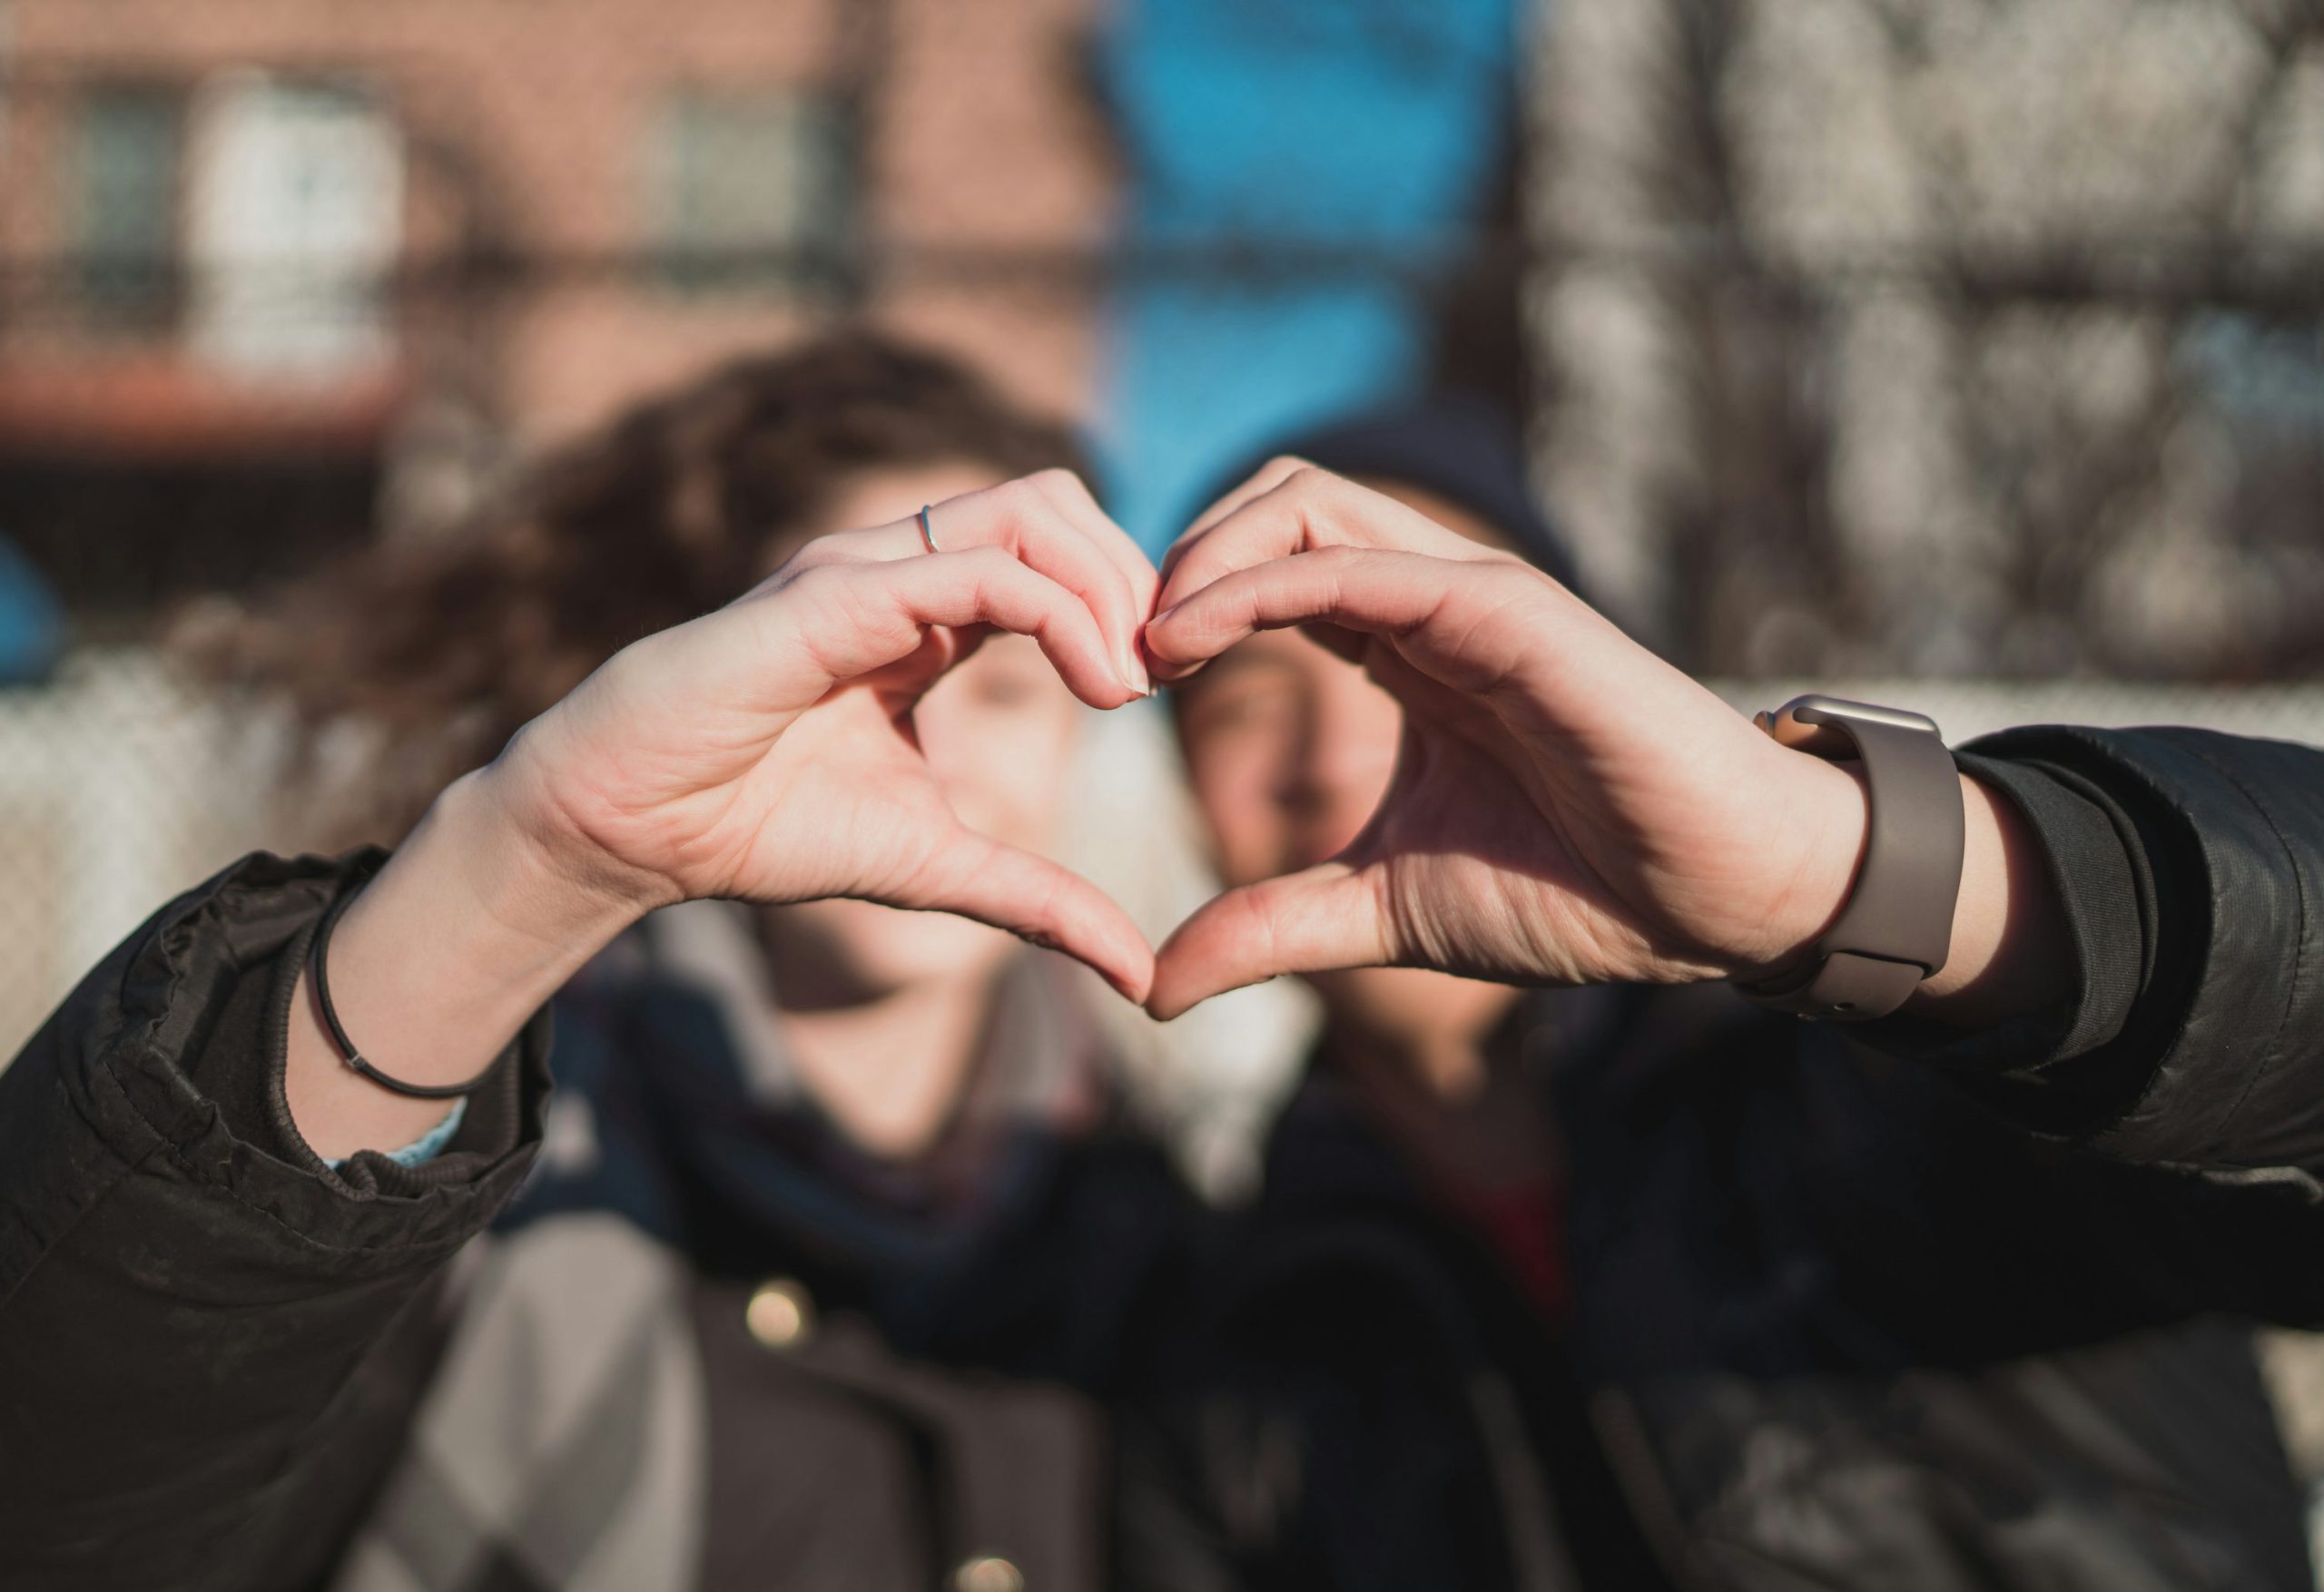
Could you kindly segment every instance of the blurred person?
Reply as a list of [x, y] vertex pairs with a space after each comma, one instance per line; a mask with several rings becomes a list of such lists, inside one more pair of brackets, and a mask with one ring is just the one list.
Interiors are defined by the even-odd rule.
[[[545, 1138], [548, 1003], [607, 947], [655, 911], [705, 899], [782, 906], [840, 896], [971, 917], [1068, 953], [1160, 1016], [1270, 975], [1404, 964], [1525, 987], [1764, 981], [1821, 958], [1883, 819], [1846, 769], [1766, 737], [1531, 568], [1338, 477], [1295, 469], [1226, 504], [1157, 575], [1071, 477], [1049, 472], [946, 499], [919, 515], [818, 537], [734, 602], [629, 644], [438, 794], [392, 857], [245, 860], [162, 909], [89, 975], [0, 1080], [0, 1529], [16, 1585], [249, 1587], [343, 1586], [701, 1585], [722, 1524], [764, 1522], [792, 1497], [757, 1467], [719, 1467], [721, 1421], [768, 1465], [853, 1473], [866, 1404], [898, 1416], [914, 1464], [989, 1443], [923, 1505], [963, 1520], [1056, 1430], [1037, 1411], [945, 1425], [933, 1377], [890, 1381], [875, 1346], [832, 1344], [831, 1404], [744, 1419], [804, 1344], [812, 1302], [694, 1268], [614, 1215], [537, 1222], [509, 1243], [453, 1261], [515, 1196]], [[1959, 880], [1916, 904], [1950, 923], [1904, 1014], [1855, 1031], [1927, 1076], [1977, 1056], [2000, 1123], [1983, 1162], [1950, 1169], [2024, 1226], [2073, 1304], [2170, 1323], [2192, 1305], [2318, 1318], [2315, 1096], [2319, 985], [2304, 976], [2303, 884], [2324, 873], [2318, 753], [2200, 733], [2052, 732], [1945, 767], [1934, 796], [1958, 802]], [[1152, 951], [1118, 903], [1053, 860], [964, 828], [911, 730], [911, 708], [993, 629], [1028, 636], [1082, 703], [1118, 709], [1264, 631], [1311, 624], [1398, 698], [1407, 745], [1374, 821], [1330, 864], [1223, 893]], [[1410, 1567], [1395, 1552], [1459, 1456], [1310, 1447], [1275, 1418], [1292, 1363], [1234, 1382], [1236, 1339], [1187, 1329], [1233, 1292], [1248, 1251], [1120, 1272], [1144, 1243], [1134, 1200], [1090, 1190], [1060, 1213], [1106, 1261], [1067, 1269], [1058, 1315], [1144, 1322], [1160, 1356], [1211, 1356], [1218, 1414], [1190, 1480], [1142, 1441], [1079, 1479], [1124, 1489], [1115, 1568], [1154, 1583], [1206, 1585], [1206, 1538], [1137, 1557], [1139, 1508], [1214, 1503], [1248, 1523], [1298, 1508], [1309, 1459], [1357, 1468], [1377, 1509], [1330, 1520], [1354, 1585]], [[1436, 1421], [1442, 1367], [1396, 1359], [1412, 1313], [1387, 1292], [1373, 1312], [1278, 1318], [1344, 1410]], [[1812, 1266], [1768, 1297], [1768, 1317], [1662, 1296], [1627, 1317], [1637, 1397], [1693, 1337], [1767, 1349], [1780, 1389], [1783, 1307], [1832, 1302]], [[2207, 1512], [2068, 1487], [2032, 1490], [2017, 1548], [2095, 1549], [2041, 1509], [2122, 1508], [2219, 1585], [2264, 1584]], [[1687, 1181], [1645, 1177], [1598, 1212], [1699, 1257], [1758, 1258], [1700, 1244]], [[1940, 1228], [1868, 1258], [1980, 1297], [1993, 1263]], [[1858, 1585], [1962, 1563], [1974, 1549], [1935, 1535], [1849, 1538], [1874, 1556]], [[1032, 1292], [961, 1293], [934, 1312], [955, 1342], [1008, 1339]], [[1737, 1507], [1722, 1567], [1766, 1585], [1754, 1522], [1799, 1520], [1815, 1548], [1831, 1538], [1814, 1514]], [[1750, 1484], [1777, 1492], [1825, 1450], [1777, 1430], [1748, 1445]], [[871, 1582], [880, 1573], [770, 1548], [729, 1578]], [[1556, 1523], [1518, 1499], [1479, 1499], [1529, 1525], [1519, 1573], [1557, 1586]], [[1894, 1473], [1870, 1459], [1831, 1480], [1875, 1518], [1894, 1518]], [[1876, 1155], [1818, 1185], [1878, 1213], [1890, 1167]], [[957, 1587], [1031, 1586], [1033, 1575], [981, 1552], [951, 1572]], [[2031, 1387], [2005, 1448], [2080, 1387], [2063, 1372]], [[2086, 1106], [2070, 1146], [2033, 1138], [2028, 1114]], [[1514, 1452], [1492, 1388], [1472, 1382], [1484, 1440]], [[1462, 1298], [1428, 1289], [1427, 1323], [1463, 1341]], [[1734, 1206], [1765, 1194], [1741, 1166], [1705, 1170]], [[2110, 1223], [2047, 1227], [2096, 1184]], [[1365, 1349], [1382, 1374], [1354, 1400], [1332, 1391]], [[438, 1154], [411, 1153], [458, 1097], [468, 1106]], [[1955, 1405], [1929, 1440], [1994, 1437]], [[928, 1303], [955, 1273], [915, 1268], [902, 1292]], [[1575, 1299], [1626, 1309], [1577, 1264]], [[1459, 1584], [1468, 1561], [1433, 1566], [1421, 1584]], [[1694, 1448], [1715, 1480], [1733, 1450]], [[1716, 1414], [1698, 1385], [1660, 1391]], [[2118, 796], [2152, 823], [2113, 826]], [[2142, 911], [2143, 877], [2171, 909]]]
[[[2244, 1328], [2202, 1312], [2270, 1295], [2264, 1276], [2216, 1293], [2201, 1194], [2177, 1168], [2132, 1176], [2073, 1147], [2070, 1138], [2138, 1098], [2144, 1040], [2126, 1036], [2114, 1061], [2060, 1013], [1977, 1047], [1887, 1031], [1905, 1065], [1849, 1055], [1837, 1034], [1704, 988], [1536, 991], [1418, 968], [1325, 967], [1310, 974], [1324, 1024], [1306, 1079], [1272, 1135], [1246, 1252], [1214, 1304], [1180, 1395], [1145, 1428], [1143, 1465], [1246, 1477], [1195, 1517], [1147, 1519], [1155, 1554], [1254, 1587], [2303, 1587], [2301, 1515]], [[1171, 692], [1187, 767], [1226, 879], [1255, 889], [1354, 853], [1385, 833], [1383, 797], [1427, 751], [1406, 735], [1406, 707], [1364, 667], [1295, 627], [1251, 634]], [[1324, 427], [1284, 451], [1361, 483], [1481, 548], [1518, 556], [1571, 588], [1571, 560], [1531, 502], [1515, 429], [1483, 403], [1449, 397]], [[2136, 737], [2015, 737], [1961, 765], [2034, 810], [2076, 808], [2102, 843], [2114, 799], [2135, 803]], [[1362, 508], [1309, 498], [1310, 547], [1368, 539]], [[1195, 589], [1201, 534], [1179, 547], [1173, 591]], [[1216, 1423], [1220, 1384], [1249, 1390], [1234, 1427]], [[1248, 500], [1288, 476], [1287, 461], [1226, 498]]]
[[[350, 1388], [344, 1430], [385, 1491], [340, 1570], [350, 1587], [478, 1558], [523, 1564], [530, 1586], [593, 1585], [620, 1565], [624, 1586], [931, 1586], [966, 1564], [1057, 1586], [1100, 1577], [1109, 1505], [1102, 1392], [1136, 1357], [1148, 1297], [1196, 1233], [1201, 1213], [1123, 1101], [1116, 1058], [1073, 964], [967, 918], [832, 898], [768, 907], [698, 899], [654, 914], [600, 954], [558, 994], [543, 1157], [496, 1226], [503, 1242], [454, 1297], [417, 1416], [395, 1437], [420, 1380], [399, 1357]], [[830, 533], [897, 520], [1008, 478], [1086, 468], [1074, 439], [949, 359], [864, 333], [737, 363], [627, 415], [543, 465], [500, 514], [448, 540], [386, 543], [207, 644], [213, 670], [292, 703], [310, 732], [318, 787], [351, 782], [319, 742], [350, 719], [378, 734], [353, 773], [371, 832], [402, 833], [452, 774], [482, 762], [631, 639], [684, 624]], [[876, 722], [927, 772], [918, 792], [994, 849], [978, 867], [1049, 850], [1062, 825], [1084, 709], [1031, 638], [998, 634]], [[490, 1099], [456, 1103], [382, 1164], [333, 1162], [337, 1178], [389, 1203], [517, 1144], [528, 1108], [511, 1073]], [[354, 1145], [297, 1134], [307, 1103], [258, 1072], [228, 1079], [236, 1131], [307, 1173]], [[1055, 490], [1116, 545], [1080, 554], [1098, 573], [1152, 574], [1074, 483]], [[325, 1530], [281, 1541], [268, 1568], [313, 1570], [353, 1523], [342, 1513]], [[1127, 670], [1133, 644], [1126, 610], [1112, 649]]]

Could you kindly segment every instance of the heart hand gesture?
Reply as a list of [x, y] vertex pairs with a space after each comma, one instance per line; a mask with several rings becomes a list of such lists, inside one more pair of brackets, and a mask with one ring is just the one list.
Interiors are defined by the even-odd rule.
[[822, 537], [727, 608], [632, 644], [518, 737], [496, 771], [556, 849], [646, 907], [701, 896], [778, 903], [838, 896], [962, 914], [1070, 952], [1134, 1000], [1146, 994], [1152, 952], [1119, 907], [1086, 880], [1046, 860], [975, 833], [959, 822], [918, 749], [911, 714], [921, 693], [992, 628], [1034, 637], [1070, 690], [1093, 707], [1118, 708], [1147, 690], [1135, 640], [1157, 585], [1151, 565], [1068, 473], [1056, 472], [947, 501], [929, 516], [942, 550], [932, 552], [916, 520]]
[[1221, 895], [1183, 924], [1160, 951], [1151, 1009], [1169, 1017], [1213, 994], [1279, 973], [1380, 965], [1425, 966], [1523, 985], [1712, 979], [1775, 964], [1823, 928], [1846, 895], [1865, 821], [1858, 786], [1837, 768], [1777, 747], [1700, 685], [1650, 655], [1547, 576], [1354, 484], [1285, 459], [1263, 471], [1173, 548], [1145, 644], [1157, 677], [1179, 678], [1258, 630], [1298, 625], [1361, 663], [1403, 707], [1403, 742], [1393, 782], [1371, 822], [1340, 855], [1320, 866]]

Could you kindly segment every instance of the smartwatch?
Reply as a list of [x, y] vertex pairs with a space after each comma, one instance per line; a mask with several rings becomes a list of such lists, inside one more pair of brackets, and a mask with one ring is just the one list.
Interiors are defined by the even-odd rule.
[[1756, 717], [1755, 722], [1782, 745], [1827, 760], [1860, 762], [1869, 791], [1868, 832], [1862, 861], [1845, 908], [1797, 966], [1763, 982], [1737, 986], [1754, 1001], [1806, 1017], [1865, 1021], [1895, 1012], [1947, 958], [1963, 866], [1965, 817], [1955, 764], [1934, 722], [1915, 712], [1807, 694]]

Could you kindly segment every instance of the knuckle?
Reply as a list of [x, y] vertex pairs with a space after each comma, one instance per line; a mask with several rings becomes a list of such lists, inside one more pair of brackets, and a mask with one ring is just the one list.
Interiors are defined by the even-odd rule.
[[1343, 478], [1328, 469], [1305, 460], [1285, 461], [1295, 467], [1285, 483], [1286, 486], [1302, 496], [1324, 496], [1334, 494], [1345, 484]]
[[957, 527], [980, 526], [994, 518], [1006, 518], [1009, 489], [1016, 483], [1002, 482], [980, 486], [943, 500], [932, 506], [940, 515], [936, 521], [940, 539], [948, 524]]
[[843, 566], [829, 563], [818, 563], [796, 567], [783, 585], [783, 592], [800, 603], [820, 605], [835, 601], [847, 578]]
[[807, 543], [777, 567], [771, 580], [779, 586], [787, 586], [810, 572], [835, 562], [839, 559], [838, 552], [828, 545], [828, 537]]
[[1038, 477], [1029, 477], [1015, 479], [992, 489], [1002, 545], [1013, 550], [1019, 545], [1028, 531], [1048, 531], [1065, 522], [1051, 496]]
[[877, 576], [894, 566], [874, 564], [848, 563], [824, 565], [803, 573], [791, 589], [791, 594], [809, 613], [829, 623], [853, 629], [891, 623], [902, 609], [901, 594]]
[[1543, 572], [1514, 555], [1492, 561], [1493, 584], [1512, 597], [1523, 596], [1540, 597], [1557, 585], [1554, 580]]
[[960, 561], [958, 567], [973, 584], [980, 595], [989, 602], [999, 593], [1016, 589], [1021, 566], [1011, 554], [998, 546], [987, 545], [965, 551], [957, 555]]
[[852, 565], [827, 565], [800, 573], [782, 592], [782, 606], [765, 611], [761, 634], [767, 639], [792, 636], [819, 665], [830, 666], [829, 649], [845, 636], [888, 628], [897, 619], [894, 604], [880, 603], [878, 595], [855, 577]]

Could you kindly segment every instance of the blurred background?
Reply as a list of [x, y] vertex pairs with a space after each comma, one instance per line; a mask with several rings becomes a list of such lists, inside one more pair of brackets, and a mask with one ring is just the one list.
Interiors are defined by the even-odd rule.
[[[2026, 719], [2190, 722], [2324, 742], [2324, 5], [2315, 0], [0, 0], [0, 1056], [13, 1052], [78, 973], [162, 899], [251, 845], [299, 843], [269, 794], [269, 727], [202, 700], [154, 644], [170, 628], [372, 538], [448, 536], [528, 458], [724, 359], [859, 319], [966, 354], [1022, 396], [1087, 421], [1122, 520], [1157, 550], [1223, 471], [1299, 424], [1430, 388], [1482, 392], [1521, 419], [1541, 500], [1575, 545], [1592, 596], [1673, 658], [1753, 705], [1807, 684], [1927, 707], [1955, 737]], [[1154, 781], [1150, 758], [1098, 769], [1098, 811]], [[2311, 1475], [2324, 1433], [2294, 1422]]]
[[1522, 419], [1542, 501], [1575, 544], [1593, 596], [1675, 659], [1754, 703], [1807, 682], [1927, 705], [1955, 736], [2023, 719], [2174, 720], [2324, 741], [2324, 8], [2293, 0], [570, 0], [551, 8], [516, 0], [0, 0], [0, 1055], [13, 1050], [78, 972], [159, 900], [249, 846], [297, 834], [267, 797], [265, 728], [203, 703], [153, 644], [169, 627], [371, 538], [448, 536], [527, 458], [724, 358], [859, 318], [959, 352], [1094, 431], [1119, 516], [1157, 550], [1222, 471], [1290, 427], [1427, 388], [1481, 391]]

